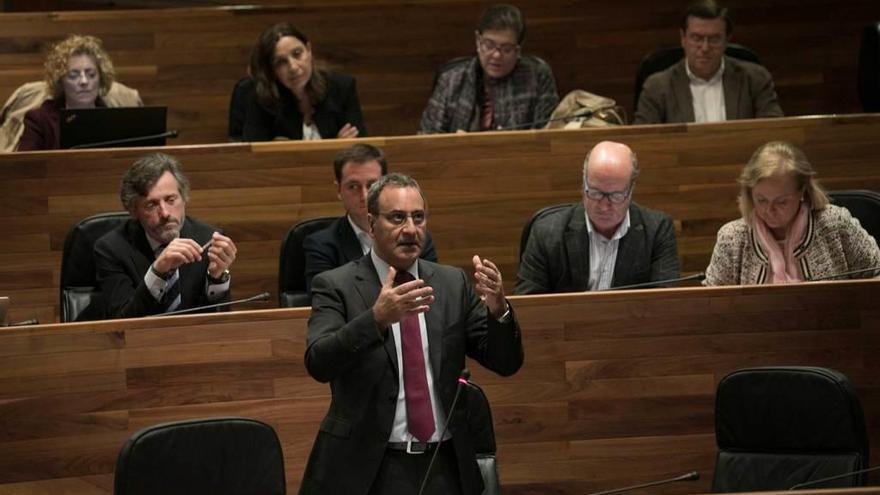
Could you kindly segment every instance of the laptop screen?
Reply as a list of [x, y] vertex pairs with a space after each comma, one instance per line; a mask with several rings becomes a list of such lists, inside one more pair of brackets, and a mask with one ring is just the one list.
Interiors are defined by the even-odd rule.
[[166, 130], [166, 122], [167, 106], [148, 106], [146, 107], [101, 107], [81, 109], [62, 109], [60, 125], [60, 144], [62, 149], [145, 146], [165, 146], [165, 136], [161, 136]]

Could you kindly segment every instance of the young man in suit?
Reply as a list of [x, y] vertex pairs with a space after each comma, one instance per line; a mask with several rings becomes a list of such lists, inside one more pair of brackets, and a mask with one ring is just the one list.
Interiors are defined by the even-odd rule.
[[[334, 168], [336, 193], [346, 211], [346, 215], [335, 220], [326, 228], [309, 235], [304, 241], [306, 288], [310, 290], [312, 280], [316, 274], [344, 265], [349, 262], [360, 258], [369, 251], [372, 245], [367, 218], [367, 192], [370, 186], [387, 173], [387, 163], [383, 153], [379, 148], [366, 144], [356, 144], [339, 152], [334, 159]], [[425, 244], [421, 257], [430, 261], [437, 262], [437, 257], [430, 233], [426, 232]]]
[[474, 256], [475, 287], [462, 270], [419, 259], [425, 240], [427, 221], [426, 203], [417, 182], [406, 176], [391, 173], [370, 186], [368, 205], [372, 250], [360, 259], [314, 277], [312, 311], [309, 322], [305, 362], [308, 373], [318, 381], [330, 383], [332, 396], [329, 411], [321, 424], [301, 484], [300, 494], [361, 494], [418, 493], [432, 455], [437, 448], [437, 461], [427, 479], [425, 494], [479, 495], [483, 487], [463, 403], [450, 411], [466, 355], [503, 376], [514, 374], [522, 365], [523, 353], [520, 330], [504, 294], [501, 273], [491, 261]]
[[644, 83], [634, 119], [635, 124], [682, 122], [706, 122], [783, 116], [770, 73], [760, 65], [726, 56], [725, 51], [732, 34], [733, 24], [727, 9], [717, 4], [715, 0], [696, 0], [684, 13], [680, 30], [680, 42], [685, 54], [684, 59], [665, 70], [652, 75]]
[[598, 144], [589, 152], [584, 162], [582, 202], [552, 213], [535, 221], [520, 263], [516, 288], [516, 294], [572, 292], [606, 289], [610, 287], [671, 279], [679, 276], [679, 263], [672, 219], [666, 214], [640, 206], [631, 200], [639, 170], [636, 154], [626, 145], [607, 141]]
[[186, 215], [185, 209], [189, 193], [189, 183], [176, 159], [161, 153], [154, 153], [138, 160], [125, 174], [120, 191], [121, 201], [131, 217], [128, 221], [100, 238], [94, 246], [97, 275], [107, 318], [138, 317], [197, 307], [228, 300], [230, 283], [229, 268], [235, 260], [236, 248], [232, 240], [210, 226]]

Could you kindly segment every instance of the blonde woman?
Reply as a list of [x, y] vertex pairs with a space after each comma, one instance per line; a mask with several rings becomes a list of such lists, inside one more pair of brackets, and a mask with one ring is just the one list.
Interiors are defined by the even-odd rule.
[[45, 63], [45, 83], [49, 98], [43, 101], [41, 105], [27, 112], [24, 119], [24, 130], [18, 146], [19, 151], [56, 149], [60, 147], [59, 123], [62, 108], [90, 108], [98, 106], [107, 106], [101, 97], [109, 91], [115, 77], [115, 72], [112, 62], [102, 46], [101, 40], [92, 36], [72, 35], [52, 47]]
[[738, 200], [742, 218], [728, 223], [719, 230], [715, 247], [706, 275], [706, 285], [774, 284], [806, 281], [880, 265], [880, 251], [876, 242], [844, 208], [829, 204], [828, 198], [816, 180], [813, 168], [802, 151], [790, 143], [777, 141], [767, 143], [758, 148], [740, 175], [741, 190]]

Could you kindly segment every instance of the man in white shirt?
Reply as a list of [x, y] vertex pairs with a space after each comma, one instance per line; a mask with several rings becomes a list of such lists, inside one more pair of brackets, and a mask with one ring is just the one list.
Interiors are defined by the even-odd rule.
[[643, 207], [631, 201], [639, 171], [637, 155], [625, 144], [606, 141], [598, 143], [588, 154], [583, 165], [583, 191], [582, 202], [567, 206], [536, 220], [521, 258], [516, 287], [516, 294], [557, 293], [607, 289], [611, 287], [667, 280], [679, 277], [679, 263], [672, 219], [664, 213]]
[[757, 64], [725, 56], [727, 44], [731, 38], [733, 25], [726, 8], [721, 7], [713, 0], [698, 0], [684, 12], [680, 33], [680, 41], [685, 55], [684, 59], [665, 70], [652, 75], [645, 81], [636, 109], [634, 124], [681, 122], [708, 122], [765, 117], [781, 117], [783, 113], [779, 105], [771, 74], [764, 68]]
[[[356, 144], [339, 152], [334, 159], [334, 168], [336, 193], [346, 211], [345, 215], [332, 222], [329, 226], [308, 236], [304, 241], [306, 289], [310, 291], [311, 281], [318, 273], [335, 268], [362, 257], [369, 252], [372, 245], [367, 218], [367, 191], [372, 184], [387, 173], [387, 162], [381, 149], [367, 144]], [[429, 232], [427, 232], [422, 258], [437, 262], [437, 255]]]
[[[451, 409], [466, 355], [503, 377], [515, 373], [523, 363], [521, 332], [503, 290], [501, 274], [494, 263], [478, 256], [473, 257], [475, 285], [471, 285], [470, 277], [460, 269], [419, 259], [427, 227], [426, 201], [417, 183], [405, 175], [389, 174], [370, 187], [368, 205], [369, 223], [373, 247], [369, 254], [344, 266], [316, 275], [312, 285], [312, 312], [309, 320], [305, 365], [312, 378], [331, 384], [331, 405], [321, 424], [301, 484], [300, 494], [418, 494], [422, 479], [426, 479], [424, 495], [478, 495], [484, 490], [464, 406]], [[438, 460], [427, 477], [429, 463], [436, 452]]]

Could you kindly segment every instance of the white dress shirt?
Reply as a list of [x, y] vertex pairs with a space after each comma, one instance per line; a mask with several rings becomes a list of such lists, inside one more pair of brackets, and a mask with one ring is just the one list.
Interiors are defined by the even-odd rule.
[[350, 215], [347, 215], [347, 218], [358, 240], [363, 254], [367, 254], [371, 250], [373, 242], [372, 238], [370, 234], [360, 228], [352, 219]]
[[626, 216], [610, 239], [607, 238], [594, 229], [588, 215], [585, 212], [589, 244], [590, 273], [589, 280], [589, 290], [604, 290], [610, 288], [612, 283], [620, 239], [628, 232], [630, 225], [630, 216], [628, 210]]
[[702, 79], [690, 71], [689, 64], [685, 63], [691, 93], [692, 97], [695, 122], [714, 122], [726, 120], [726, 111], [723, 84], [723, 75], [725, 68], [724, 59], [722, 58], [721, 65], [718, 70], [712, 77], [707, 80]]

